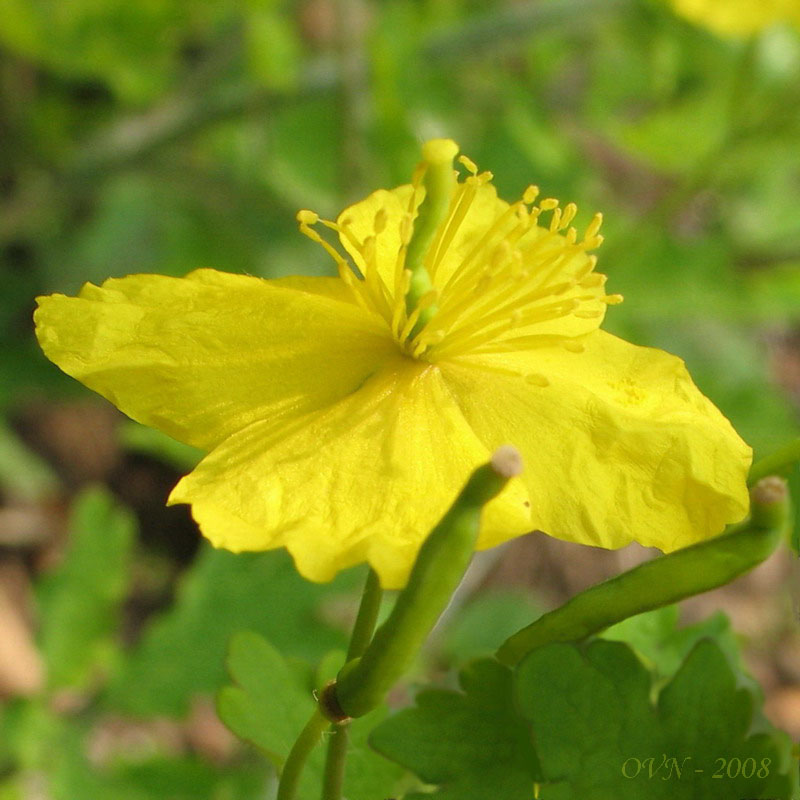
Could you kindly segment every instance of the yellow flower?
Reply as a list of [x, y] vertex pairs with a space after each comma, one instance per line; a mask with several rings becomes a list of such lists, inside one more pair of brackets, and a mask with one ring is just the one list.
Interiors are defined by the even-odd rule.
[[691, 21], [706, 27], [719, 35], [737, 37], [755, 34], [765, 28], [778, 22], [791, 22], [800, 26], [800, 0], [671, 0], [677, 12]]
[[[446, 155], [449, 200], [423, 254], [425, 269], [412, 276], [406, 268], [406, 252], [425, 190], [424, 161], [410, 185], [379, 191], [344, 211], [334, 223], [305, 211], [298, 214], [301, 230], [324, 245], [338, 263], [339, 277], [263, 279], [202, 269], [181, 279], [140, 274], [83, 287], [78, 297], [42, 296], [36, 316], [38, 339], [49, 358], [133, 418], [210, 452], [174, 489], [170, 503], [189, 503], [203, 533], [217, 546], [237, 551], [287, 547], [303, 576], [322, 582], [349, 565], [368, 560], [386, 587], [402, 587], [423, 538], [441, 516], [473, 469], [503, 443], [513, 443], [523, 454], [526, 470], [484, 509], [478, 546], [486, 548], [535, 529], [575, 542], [617, 549], [634, 540], [669, 551], [712, 535], [747, 514], [746, 474], [752, 454], [720, 412], [697, 390], [679, 359], [658, 350], [633, 346], [599, 329], [607, 306], [622, 299], [606, 293], [591, 250], [600, 244], [598, 214], [581, 237], [571, 225], [577, 207], [541, 198], [533, 186], [513, 205], [499, 199], [487, 174], [462, 157], [467, 176], [456, 182], [450, 165], [457, 146], [439, 139], [424, 147], [428, 164]], [[419, 290], [421, 274], [432, 288]]]

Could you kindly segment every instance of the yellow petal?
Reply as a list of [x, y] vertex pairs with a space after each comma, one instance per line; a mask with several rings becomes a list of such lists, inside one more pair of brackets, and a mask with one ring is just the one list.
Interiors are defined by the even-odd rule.
[[749, 507], [745, 481], [752, 453], [720, 412], [694, 386], [681, 360], [658, 350], [634, 346], [600, 330], [583, 338], [584, 352], [573, 353], [554, 347], [488, 357], [464, 357], [440, 365], [445, 380], [474, 430], [489, 449], [507, 441], [521, 449], [526, 467], [522, 477], [529, 490], [534, 526], [558, 538], [610, 548], [619, 548], [633, 541], [671, 551], [720, 532], [726, 524], [743, 519]]
[[108, 399], [133, 419], [161, 430], [179, 440], [207, 450], [257, 419], [287, 419], [325, 406], [354, 391], [396, 349], [387, 334], [352, 302], [348, 288], [333, 278], [295, 278], [273, 281], [200, 269], [181, 279], [148, 274], [108, 280], [100, 288], [87, 283], [77, 298], [56, 295], [40, 298], [35, 317], [38, 338], [46, 355], [62, 369]]
[[[491, 452], [477, 440], [444, 386], [437, 368], [397, 356], [357, 391], [329, 408], [310, 413], [289, 426], [269, 420], [258, 421], [221, 444], [178, 484], [170, 498], [170, 503], [189, 503], [202, 531], [217, 546], [236, 551], [285, 547], [292, 553], [299, 571], [310, 580], [327, 581], [339, 570], [366, 560], [376, 569], [386, 589], [403, 586], [422, 540], [443, 515], [475, 466], [488, 460]], [[531, 530], [527, 494], [517, 478], [484, 510], [479, 547], [487, 547]]]

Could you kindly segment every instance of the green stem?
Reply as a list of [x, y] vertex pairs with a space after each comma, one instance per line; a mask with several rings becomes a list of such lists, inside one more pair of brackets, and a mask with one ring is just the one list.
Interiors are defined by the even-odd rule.
[[[361, 656], [371, 640], [379, 611], [383, 594], [377, 573], [370, 568], [365, 584], [360, 605], [347, 652], [346, 661], [350, 661]], [[331, 724], [323, 781], [322, 800], [341, 800], [345, 770], [349, 731], [348, 723]]]
[[300, 779], [307, 760], [311, 752], [321, 739], [323, 733], [329, 724], [329, 720], [321, 713], [320, 708], [316, 707], [313, 714], [295, 742], [284, 765], [280, 778], [276, 800], [292, 800], [296, 797]]
[[751, 491], [751, 519], [717, 537], [647, 562], [614, 578], [591, 587], [507, 639], [496, 653], [497, 660], [514, 667], [533, 649], [550, 643], [582, 640], [632, 616], [667, 605], [725, 584], [764, 561], [775, 549], [784, 536], [789, 519], [789, 497], [785, 482], [773, 476], [761, 480]]
[[791, 466], [800, 460], [800, 438], [797, 438], [752, 465], [748, 478], [748, 484], [752, 485], [768, 475], [781, 474], [788, 470]]
[[341, 800], [342, 796], [349, 736], [349, 723], [331, 724], [323, 780], [321, 800]]
[[347, 652], [347, 661], [361, 656], [371, 640], [380, 608], [383, 594], [378, 576], [374, 570], [370, 568], [365, 584], [360, 605]]

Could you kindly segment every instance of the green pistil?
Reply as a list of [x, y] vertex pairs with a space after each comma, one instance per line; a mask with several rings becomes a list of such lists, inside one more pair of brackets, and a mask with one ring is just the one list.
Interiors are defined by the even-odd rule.
[[[433, 288], [430, 276], [424, 265], [424, 261], [440, 225], [446, 218], [448, 212], [455, 180], [453, 169], [453, 160], [458, 152], [458, 146], [450, 139], [438, 139], [427, 142], [422, 149], [423, 161], [426, 167], [423, 179], [425, 197], [418, 210], [418, 215], [414, 222], [413, 232], [407, 248], [405, 266], [411, 273], [410, 285], [405, 298], [407, 314], [411, 315], [417, 307], [422, 297]], [[439, 309], [435, 303], [421, 311], [419, 318], [410, 335], [412, 340]]]

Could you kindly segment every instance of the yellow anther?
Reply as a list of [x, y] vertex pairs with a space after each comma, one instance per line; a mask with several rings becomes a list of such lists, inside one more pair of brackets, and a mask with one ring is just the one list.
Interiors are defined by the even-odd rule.
[[562, 228], [565, 228], [570, 225], [577, 213], [577, 205], [574, 203], [568, 203], [565, 207], [563, 211], [561, 223]]
[[601, 299], [608, 305], [616, 305], [622, 303], [624, 299], [623, 295], [619, 294], [612, 294], [610, 295], [606, 295]]
[[522, 199], [523, 203], [529, 205], [533, 203], [539, 195], [540, 191], [539, 187], [535, 185], [529, 185], [525, 190], [523, 194]]
[[310, 210], [301, 210], [297, 212], [296, 217], [297, 222], [303, 225], [315, 225], [319, 220], [319, 215]]
[[604, 241], [604, 237], [601, 235], [596, 235], [593, 239], [586, 242], [587, 249], [595, 249], [600, 247]]
[[554, 198], [546, 198], [539, 203], [539, 208], [543, 211], [547, 211], [552, 210], [558, 208], [559, 204], [558, 200]]
[[461, 155], [458, 159], [459, 163], [461, 163], [473, 176], [477, 175], [478, 170], [477, 166], [470, 158], [465, 155]]
[[584, 239], [587, 240], [595, 238], [599, 231], [602, 225], [603, 218], [601, 213], [597, 213], [589, 224], [584, 235]]

